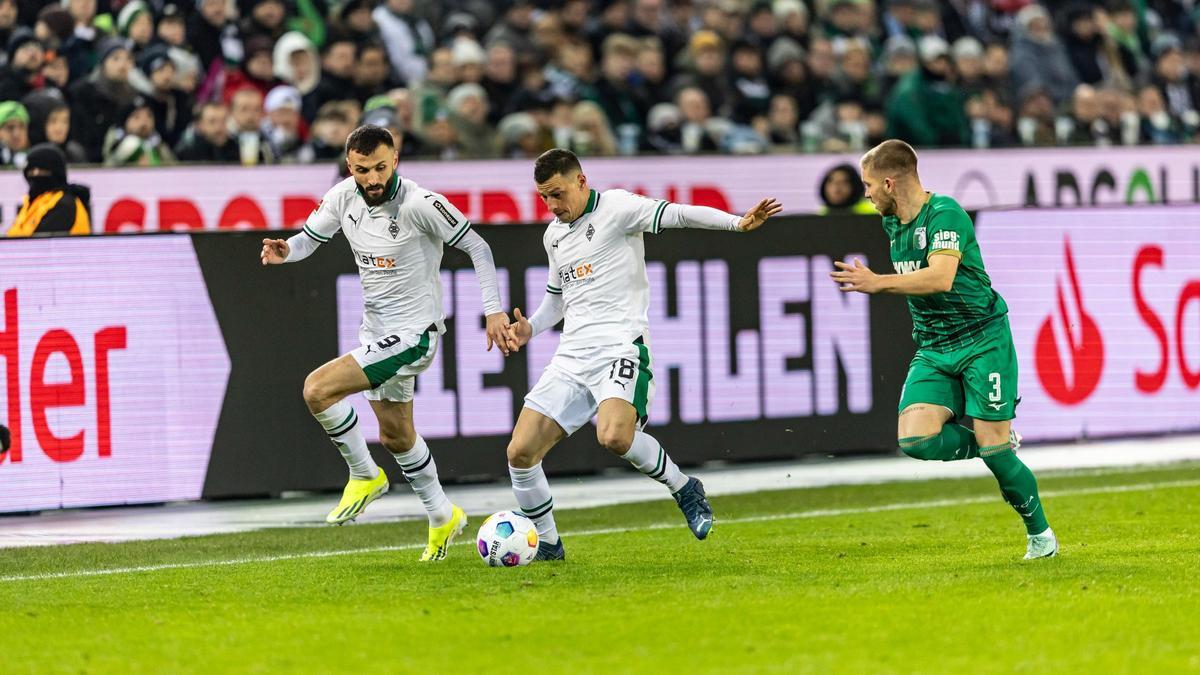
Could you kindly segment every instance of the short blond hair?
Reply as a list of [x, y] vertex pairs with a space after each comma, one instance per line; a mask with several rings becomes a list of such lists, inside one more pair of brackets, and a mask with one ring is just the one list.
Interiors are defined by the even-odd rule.
[[906, 142], [894, 139], [890, 139], [881, 143], [862, 156], [861, 163], [863, 169], [896, 177], [903, 176], [917, 176], [917, 166], [918, 162], [915, 150]]

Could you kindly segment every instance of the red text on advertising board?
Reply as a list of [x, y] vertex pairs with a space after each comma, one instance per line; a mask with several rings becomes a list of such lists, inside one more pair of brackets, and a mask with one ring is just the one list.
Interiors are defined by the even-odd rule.
[[[86, 405], [86, 377], [80, 345], [73, 334], [65, 328], [52, 328], [37, 340], [28, 375], [29, 412], [33, 431], [39, 446], [48, 458], [56, 462], [73, 462], [83, 455], [86, 430], [67, 436], [58, 436], [50, 426], [47, 413], [56, 408]], [[7, 289], [3, 296], [3, 322], [0, 331], [0, 358], [5, 366], [5, 391], [7, 403], [7, 419], [12, 435], [12, 448], [0, 461], [23, 462], [21, 394], [22, 375], [20, 365], [20, 321], [17, 289]], [[106, 458], [112, 454], [111, 412], [109, 374], [109, 352], [127, 347], [127, 330], [125, 326], [105, 326], [91, 336], [94, 361], [95, 421], [98, 455]], [[66, 382], [46, 382], [46, 371], [49, 360], [59, 354], [66, 360], [69, 377]]]

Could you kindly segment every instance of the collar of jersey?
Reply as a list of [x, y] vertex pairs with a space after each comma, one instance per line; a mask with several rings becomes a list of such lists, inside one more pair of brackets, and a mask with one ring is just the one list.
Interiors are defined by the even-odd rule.
[[595, 189], [590, 189], [588, 201], [584, 211], [580, 215], [579, 217], [569, 223], [567, 225], [571, 228], [585, 216], [593, 212], [597, 208], [600, 197], [599, 193]]
[[[397, 173], [394, 172], [385, 189], [386, 193], [385, 200], [380, 204], [393, 200], [396, 196], [399, 190], [400, 184], [400, 179]], [[361, 187], [356, 182], [356, 190], [360, 196], [365, 200], [365, 193]]]

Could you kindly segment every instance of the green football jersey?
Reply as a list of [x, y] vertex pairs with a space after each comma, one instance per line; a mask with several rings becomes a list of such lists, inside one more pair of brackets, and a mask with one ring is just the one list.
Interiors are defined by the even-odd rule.
[[992, 287], [986, 271], [970, 217], [955, 200], [949, 197], [931, 193], [929, 199], [912, 222], [903, 225], [896, 216], [883, 217], [883, 227], [890, 241], [890, 255], [896, 274], [906, 274], [928, 267], [928, 257], [934, 254], [954, 255], [961, 260], [950, 291], [923, 296], [907, 296], [913, 323], [913, 339], [919, 349], [948, 350], [963, 348], [980, 339], [990, 324], [1007, 313], [1007, 306], [1003, 299]]

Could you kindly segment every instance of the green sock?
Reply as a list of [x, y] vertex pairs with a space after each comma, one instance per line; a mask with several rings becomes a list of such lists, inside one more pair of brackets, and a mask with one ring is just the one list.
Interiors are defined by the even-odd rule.
[[1037, 482], [1033, 472], [1014, 454], [1010, 442], [1000, 445], [980, 448], [980, 455], [997, 480], [1002, 496], [1023, 519], [1028, 535], [1039, 534], [1049, 527], [1038, 493]]
[[943, 426], [939, 434], [921, 437], [911, 437], [899, 439], [900, 448], [905, 454], [918, 459], [929, 460], [952, 461], [979, 457], [979, 448], [973, 431], [955, 423], [948, 423]]

